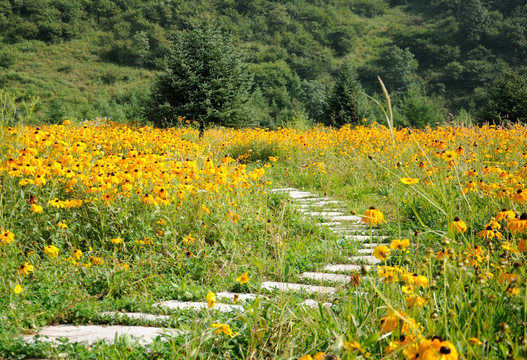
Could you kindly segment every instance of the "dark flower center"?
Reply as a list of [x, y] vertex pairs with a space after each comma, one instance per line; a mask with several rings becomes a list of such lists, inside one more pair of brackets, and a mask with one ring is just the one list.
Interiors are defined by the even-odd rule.
[[487, 231], [491, 231], [492, 229], [492, 227], [491, 226], [487, 226], [486, 229]]
[[455, 217], [454, 221], [457, 222], [461, 220], [459, 217]]
[[521, 217], [520, 215], [520, 220], [527, 220], [527, 213], [522, 213]]
[[375, 210], [375, 207], [372, 206], [368, 209], [372, 210]]
[[450, 348], [446, 346], [442, 346], [440, 349], [440, 353], [443, 354], [449, 354], [451, 353], [451, 349]]

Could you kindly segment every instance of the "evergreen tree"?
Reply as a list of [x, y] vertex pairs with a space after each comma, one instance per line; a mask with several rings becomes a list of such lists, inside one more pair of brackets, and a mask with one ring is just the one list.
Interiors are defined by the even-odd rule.
[[181, 35], [174, 44], [174, 48], [168, 59], [166, 69], [157, 79], [152, 90], [150, 98], [145, 107], [145, 116], [158, 126], [168, 126], [173, 125], [178, 117], [183, 117], [200, 123], [200, 129], [209, 124], [215, 124], [225, 126], [238, 126], [251, 125], [253, 118], [250, 111], [252, 78], [247, 70], [240, 53], [229, 38], [210, 23], [202, 22], [189, 31]]
[[325, 117], [325, 124], [338, 127], [350, 123], [356, 123], [369, 116], [370, 110], [366, 96], [363, 91], [356, 72], [349, 63], [344, 63], [339, 70], [336, 81], [328, 100], [328, 104]]

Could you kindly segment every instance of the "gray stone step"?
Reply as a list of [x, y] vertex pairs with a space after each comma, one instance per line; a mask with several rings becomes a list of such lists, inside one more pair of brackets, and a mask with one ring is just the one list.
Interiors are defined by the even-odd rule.
[[365, 248], [367, 249], [361, 249], [357, 250], [358, 254], [373, 254], [373, 249], [369, 248]]
[[304, 215], [308, 216], [317, 217], [329, 217], [341, 215], [343, 214], [340, 212], [322, 212], [306, 211], [302, 211]]
[[309, 192], [299, 191], [290, 191], [288, 193], [291, 198], [296, 199], [312, 198], [317, 196], [318, 195]]
[[102, 316], [109, 316], [113, 318], [123, 318], [143, 320], [150, 321], [162, 321], [170, 319], [170, 316], [166, 315], [157, 315], [146, 313], [119, 312], [103, 312], [99, 314]]
[[300, 273], [299, 277], [307, 279], [315, 280], [320, 281], [328, 281], [332, 282], [349, 283], [350, 281], [350, 277], [346, 275], [336, 274], [331, 273], [309, 272], [305, 272], [301, 274]]
[[215, 294], [216, 298], [219, 299], [229, 300], [233, 301], [236, 294], [237, 296], [238, 294], [238, 301], [242, 301], [253, 300], [259, 295], [255, 294], [237, 293], [231, 292], [220, 292]]
[[341, 225], [341, 223], [339, 222], [325, 222], [323, 223], [316, 223], [316, 226], [325, 227], [331, 227], [337, 225]]
[[[311, 299], [307, 299], [303, 301], [302, 304], [308, 306], [312, 308], [318, 308], [319, 304], [319, 302], [315, 300]], [[322, 303], [322, 306], [325, 307], [331, 307], [332, 305], [333, 304], [329, 303], [325, 302], [327, 303]]]
[[331, 294], [337, 292], [336, 288], [331, 287], [317, 286], [301, 284], [294, 283], [274, 282], [263, 282], [261, 285], [263, 289], [271, 290], [288, 291], [305, 291], [309, 293], [318, 293]]
[[344, 272], [359, 271], [363, 268], [362, 267], [361, 265], [353, 264], [337, 264], [333, 265], [325, 265], [324, 270], [332, 272]]
[[244, 307], [240, 305], [228, 304], [216, 303], [214, 307], [209, 309], [207, 302], [188, 302], [173, 300], [165, 301], [154, 305], [157, 306], [164, 307], [170, 309], [177, 310], [181, 309], [182, 310], [193, 309], [198, 311], [204, 309], [214, 311], [227, 312], [244, 311]]
[[368, 242], [370, 239], [375, 241], [388, 239], [390, 237], [386, 236], [380, 236], [358, 235], [343, 235], [344, 238], [348, 240], [351, 240], [363, 242]]
[[276, 189], [272, 189], [268, 191], [270, 192], [283, 192], [298, 191], [298, 189], [294, 188], [278, 188]]
[[336, 216], [329, 218], [333, 221], [348, 221], [353, 222], [362, 223], [362, 219], [360, 216], [352, 215], [344, 215], [340, 216]]
[[373, 249], [377, 246], [382, 245], [386, 245], [384, 244], [376, 243], [364, 242], [360, 245], [362, 246], [369, 249], [369, 250]]
[[[159, 336], [175, 336], [184, 333], [180, 330], [155, 327], [133, 326], [119, 326], [79, 325], [58, 325], [43, 327], [37, 334], [40, 340], [50, 342], [57, 343], [59, 338], [67, 338], [69, 343], [84, 343], [91, 344], [101, 340], [110, 343], [114, 342], [116, 335], [121, 336], [127, 335], [131, 337], [135, 337], [141, 345], [146, 345], [152, 343], [155, 338]], [[28, 335], [23, 338], [29, 342], [35, 342], [35, 335]]]
[[376, 258], [372, 255], [363, 255], [361, 256], [357, 256], [349, 257], [348, 259], [355, 264], [366, 264], [373, 265], [381, 263], [381, 261]]

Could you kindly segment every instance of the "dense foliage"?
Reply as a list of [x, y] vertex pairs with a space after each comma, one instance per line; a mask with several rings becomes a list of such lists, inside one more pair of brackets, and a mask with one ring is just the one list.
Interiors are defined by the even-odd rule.
[[[380, 91], [376, 78], [380, 74], [395, 99], [396, 108], [405, 98], [416, 95], [407, 92], [415, 85], [431, 104], [425, 109], [440, 109], [444, 119], [447, 112], [455, 114], [464, 109], [482, 120], [493, 120], [491, 113], [514, 119], [519, 114], [505, 107], [484, 114], [479, 110], [489, 102], [502, 85], [499, 81], [504, 71], [520, 76], [525, 69], [527, 50], [527, 6], [523, 0], [492, 1], [472, 0], [333, 0], [312, 2], [305, 0], [287, 1], [235, 0], [204, 1], [30, 0], [0, 0], [0, 68], [7, 69], [0, 74], [0, 88], [15, 88], [20, 99], [33, 95], [41, 96], [43, 104], [38, 111], [57, 121], [63, 116], [89, 117], [95, 115], [111, 115], [115, 118], [138, 117], [141, 100], [154, 77], [137, 72], [164, 69], [166, 56], [172, 51], [174, 37], [188, 29], [197, 19], [212, 18], [231, 35], [238, 46], [246, 51], [248, 67], [254, 79], [253, 91], [262, 124], [279, 124], [300, 113], [318, 122], [324, 121], [324, 109], [335, 81], [336, 71], [343, 61], [350, 61], [356, 69], [363, 87], [370, 96]], [[83, 62], [92, 69], [96, 64], [102, 70], [95, 74], [76, 69]]]

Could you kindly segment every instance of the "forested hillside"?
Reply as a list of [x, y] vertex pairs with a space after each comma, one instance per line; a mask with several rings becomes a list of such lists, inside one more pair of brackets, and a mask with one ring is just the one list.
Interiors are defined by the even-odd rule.
[[[44, 120], [58, 121], [66, 117], [88, 118], [98, 116], [110, 116], [116, 119], [140, 119], [142, 107], [158, 71], [162, 71], [175, 38], [198, 22], [209, 22], [224, 30], [244, 52], [249, 71], [253, 77], [252, 102], [259, 124], [273, 126], [297, 119], [326, 122], [337, 74], [351, 66], [366, 93], [373, 96], [380, 91], [377, 74], [383, 79], [395, 102], [396, 118], [400, 124], [419, 126], [436, 123], [452, 117], [471, 117], [483, 121], [494, 121], [501, 117], [527, 119], [527, 84], [525, 80], [527, 48], [527, 5], [524, 0], [350, 0], [306, 1], [218, 0], [214, 1], [64, 0], [0, 0], [0, 88], [16, 94], [18, 101], [30, 102], [38, 95], [35, 113]], [[375, 117], [374, 105], [369, 116]]]

